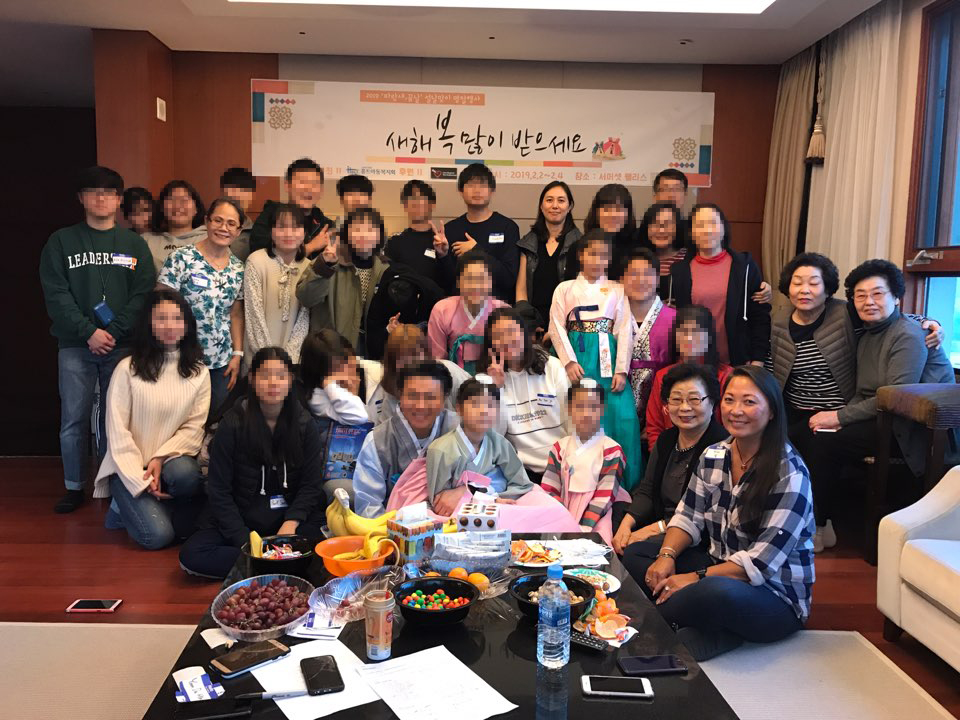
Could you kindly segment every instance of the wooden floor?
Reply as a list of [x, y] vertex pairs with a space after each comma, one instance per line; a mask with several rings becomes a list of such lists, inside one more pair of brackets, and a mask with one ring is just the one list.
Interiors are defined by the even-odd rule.
[[[63, 491], [59, 458], [0, 458], [0, 541], [5, 549], [0, 556], [0, 621], [56, 621], [195, 624], [217, 592], [219, 583], [188, 577], [178, 566], [176, 547], [153, 553], [134, 547], [123, 531], [108, 531], [102, 527], [107, 501], [91, 501], [70, 516], [54, 515], [51, 507]], [[906, 634], [897, 644], [882, 639], [882, 617], [875, 607], [876, 570], [863, 561], [857, 545], [860, 535], [853, 521], [839, 527], [840, 546], [817, 557], [813, 609], [808, 628], [859, 631], [953, 714], [960, 718], [960, 674]], [[64, 610], [73, 599], [82, 598], [123, 598], [123, 604], [116, 614], [92, 615], [65, 615]]]

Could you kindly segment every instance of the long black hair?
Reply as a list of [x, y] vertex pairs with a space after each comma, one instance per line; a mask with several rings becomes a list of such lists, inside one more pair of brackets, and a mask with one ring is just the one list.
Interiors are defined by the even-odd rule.
[[563, 227], [558, 238], [562, 246], [563, 239], [567, 233], [576, 228], [572, 215], [574, 204], [574, 199], [571, 190], [567, 184], [562, 181], [556, 180], [547, 184], [541, 192], [538, 202], [538, 209], [536, 219], [531, 227], [531, 231], [535, 234], [539, 242], [544, 242], [550, 237], [542, 207], [543, 202], [546, 194], [551, 190], [558, 187], [562, 188], [566, 195], [568, 200], [568, 212], [565, 218]]
[[198, 339], [196, 319], [190, 307], [180, 293], [173, 289], [165, 286], [159, 286], [148, 293], [133, 332], [131, 355], [131, 369], [134, 375], [148, 382], [156, 382], [163, 364], [166, 350], [153, 334], [152, 317], [152, 310], [163, 301], [174, 304], [179, 308], [185, 324], [185, 333], [178, 345], [179, 350], [178, 371], [182, 377], [187, 378], [194, 376], [205, 370], [203, 351]]
[[689, 247], [689, 237], [687, 231], [687, 224], [680, 211], [672, 202], [659, 202], [651, 205], [645, 212], [638, 227], [637, 234], [638, 244], [655, 252], [657, 248], [649, 238], [649, 228], [656, 223], [657, 218], [662, 211], [667, 210], [673, 213], [676, 228], [672, 248], [677, 251], [685, 247]]
[[590, 208], [584, 221], [584, 233], [600, 227], [597, 218], [597, 210], [602, 207], [622, 205], [627, 211], [627, 218], [624, 226], [617, 234], [618, 239], [621, 234], [625, 234], [632, 238], [636, 230], [636, 221], [632, 196], [629, 191], [624, 185], [615, 183], [606, 185], [600, 188], [594, 197]]
[[349, 341], [334, 330], [325, 328], [308, 335], [301, 348], [300, 363], [301, 376], [307, 397], [317, 388], [322, 386], [330, 374], [336, 372], [339, 367], [351, 357], [355, 357], [355, 350]]
[[197, 190], [188, 182], [184, 180], [172, 180], [165, 185], [155, 200], [151, 224], [151, 230], [156, 233], [169, 232], [169, 223], [164, 212], [164, 202], [176, 189], [183, 189], [187, 191], [194, 203], [196, 211], [192, 219], [192, 229], [204, 224], [205, 218], [205, 206]]
[[278, 347], [264, 347], [256, 353], [251, 362], [246, 399], [242, 409], [243, 416], [242, 425], [247, 451], [254, 460], [265, 465], [275, 465], [282, 462], [294, 467], [300, 464], [303, 458], [303, 449], [299, 429], [299, 417], [302, 406], [300, 394], [292, 384], [286, 397], [272, 434], [264, 416], [255, 388], [255, 376], [267, 360], [280, 360], [295, 379], [294, 364], [286, 351]]
[[684, 323], [693, 322], [700, 328], [706, 331], [708, 336], [707, 348], [702, 362], [718, 370], [720, 365], [715, 326], [712, 314], [706, 307], [698, 305], [691, 305], [679, 309], [676, 314], [675, 321], [668, 338], [668, 350], [671, 363], [681, 362], [676, 341], [676, 333]]
[[549, 356], [543, 348], [535, 345], [532, 334], [518, 311], [512, 307], [506, 306], [497, 309], [490, 313], [485, 328], [483, 350], [477, 361], [477, 373], [486, 373], [491, 361], [490, 354], [492, 350], [492, 334], [494, 325], [502, 318], [508, 318], [515, 322], [522, 330], [524, 337], [523, 363], [524, 371], [543, 376]]
[[780, 478], [780, 469], [788, 439], [788, 427], [785, 409], [779, 384], [772, 374], [761, 367], [749, 365], [735, 367], [724, 385], [724, 396], [731, 381], [738, 377], [746, 378], [754, 384], [767, 401], [770, 412], [770, 418], [762, 433], [760, 449], [754, 459], [749, 473], [747, 486], [740, 498], [739, 518], [741, 526], [754, 535], [758, 533], [759, 522], [766, 507], [768, 497]]

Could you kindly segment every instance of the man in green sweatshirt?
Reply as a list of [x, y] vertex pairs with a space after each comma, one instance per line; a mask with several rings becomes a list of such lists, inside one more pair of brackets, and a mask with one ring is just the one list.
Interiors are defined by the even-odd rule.
[[[96, 166], [82, 172], [78, 185], [78, 197], [86, 214], [83, 222], [57, 231], [50, 237], [41, 254], [40, 277], [48, 313], [52, 321], [51, 333], [58, 339], [58, 361], [61, 420], [60, 439], [66, 494], [54, 507], [60, 513], [73, 512], [83, 501], [90, 419], [98, 381], [101, 398], [104, 403], [113, 368], [122, 356], [147, 294], [156, 281], [152, 256], [144, 240], [135, 232], [116, 226], [116, 214], [123, 192], [123, 179], [112, 169]], [[99, 411], [97, 433], [98, 455], [102, 460], [106, 447], [104, 413]]]

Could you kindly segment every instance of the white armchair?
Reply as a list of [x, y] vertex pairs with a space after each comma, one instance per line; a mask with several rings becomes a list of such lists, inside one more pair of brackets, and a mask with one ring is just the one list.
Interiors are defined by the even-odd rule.
[[960, 465], [951, 469], [935, 487], [916, 503], [884, 517], [879, 525], [878, 554], [877, 606], [886, 618], [884, 628], [884, 638], [894, 642], [904, 630], [921, 642], [960, 672]]

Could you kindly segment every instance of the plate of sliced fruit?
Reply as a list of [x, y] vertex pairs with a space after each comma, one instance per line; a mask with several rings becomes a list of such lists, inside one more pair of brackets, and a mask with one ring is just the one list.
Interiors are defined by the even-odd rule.
[[511, 543], [511, 557], [514, 565], [524, 567], [543, 567], [560, 561], [562, 556], [559, 550], [544, 545], [537, 541], [528, 542], [524, 540], [516, 540]]

